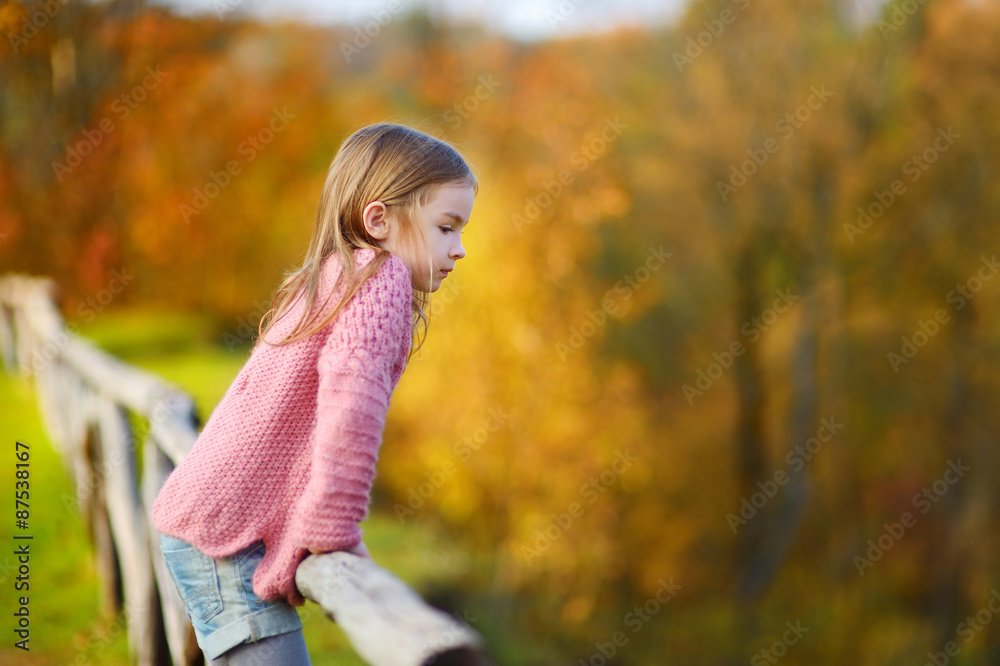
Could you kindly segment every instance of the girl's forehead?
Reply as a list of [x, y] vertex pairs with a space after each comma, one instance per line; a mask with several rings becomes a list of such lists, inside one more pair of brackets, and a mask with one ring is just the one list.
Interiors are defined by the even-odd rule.
[[471, 210], [474, 199], [474, 191], [471, 185], [451, 183], [438, 185], [431, 194], [425, 205], [425, 207], [442, 210], [449, 210], [466, 218]]

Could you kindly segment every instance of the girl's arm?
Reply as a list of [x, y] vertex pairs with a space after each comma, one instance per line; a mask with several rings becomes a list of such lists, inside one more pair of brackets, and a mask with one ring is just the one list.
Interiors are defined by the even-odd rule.
[[[363, 541], [356, 546], [345, 551], [368, 559], [372, 559], [370, 553]], [[310, 548], [309, 551], [312, 554], [322, 554], [326, 552], [333, 552], [329, 551], [318, 550]]]
[[402, 262], [391, 258], [370, 278], [338, 316], [319, 355], [318, 370], [320, 379], [310, 475], [307, 485], [292, 514], [292, 538], [298, 547], [316, 552], [363, 548], [359, 524], [365, 517], [386, 415], [393, 386], [393, 367], [404, 361], [411, 342], [411, 283], [409, 274]]

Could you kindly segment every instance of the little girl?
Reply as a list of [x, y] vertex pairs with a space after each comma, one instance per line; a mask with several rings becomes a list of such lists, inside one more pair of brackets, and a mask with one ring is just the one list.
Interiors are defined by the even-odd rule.
[[294, 583], [295, 570], [307, 554], [344, 550], [367, 557], [358, 522], [365, 518], [389, 400], [414, 346], [416, 323], [426, 335], [425, 304], [465, 253], [460, 234], [469, 220], [478, 183], [468, 165], [452, 146], [416, 130], [395, 124], [376, 124], [357, 131], [343, 143], [328, 171], [305, 263], [284, 280], [262, 325], [252, 354], [209, 419], [191, 451], [167, 479], [154, 504], [151, 521], [160, 534], [163, 557], [195, 629], [198, 643], [210, 664], [310, 664], [296, 609], [305, 602]]

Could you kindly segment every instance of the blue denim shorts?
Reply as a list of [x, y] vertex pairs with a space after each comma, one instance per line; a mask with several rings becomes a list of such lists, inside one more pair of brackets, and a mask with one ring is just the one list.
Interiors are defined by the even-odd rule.
[[264, 542], [258, 541], [231, 556], [215, 559], [206, 555], [187, 542], [164, 534], [160, 534], [160, 545], [165, 563], [193, 625], [199, 646], [210, 660], [217, 658], [232, 647], [300, 629], [302, 625], [296, 609], [283, 600], [270, 601], [259, 598], [252, 590], [252, 577], [265, 552]]

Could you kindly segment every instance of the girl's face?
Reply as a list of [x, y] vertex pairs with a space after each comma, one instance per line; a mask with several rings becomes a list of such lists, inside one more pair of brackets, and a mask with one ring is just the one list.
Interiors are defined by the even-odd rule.
[[414, 287], [423, 291], [434, 292], [439, 288], [458, 260], [466, 256], [461, 241], [461, 233], [469, 221], [474, 201], [474, 192], [471, 186], [451, 183], [438, 186], [428, 201], [417, 209], [413, 223], [414, 230], [423, 237], [426, 253], [422, 252], [411, 244], [401, 240], [398, 223], [390, 224], [388, 236], [380, 245], [403, 259], [410, 270]]

